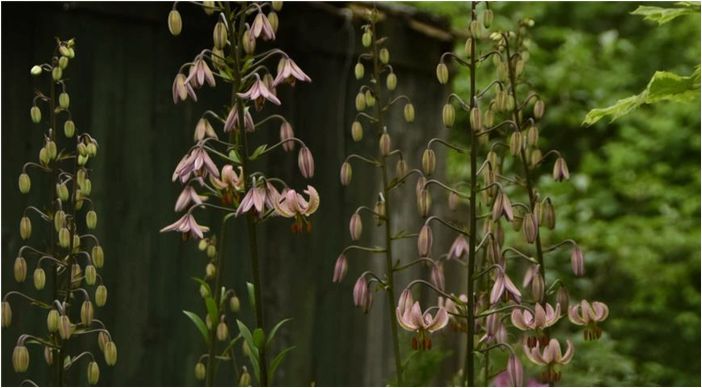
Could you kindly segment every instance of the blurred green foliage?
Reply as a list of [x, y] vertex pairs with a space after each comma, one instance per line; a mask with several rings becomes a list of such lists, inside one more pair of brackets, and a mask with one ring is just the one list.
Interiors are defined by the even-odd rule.
[[[552, 239], [573, 238], [585, 248], [587, 276], [577, 280], [571, 275], [566, 257], [547, 257], [547, 267], [572, 286], [570, 295], [604, 301], [610, 306], [611, 314], [600, 342], [584, 343], [576, 332], [576, 358], [564, 371], [562, 385], [700, 385], [700, 95], [689, 102], [664, 102], [643, 106], [612, 123], [602, 120], [590, 127], [581, 126], [587, 112], [594, 108], [605, 107], [643, 90], [656, 71], [665, 70], [684, 75], [692, 74], [700, 62], [700, 16], [680, 16], [662, 26], [630, 13], [638, 7], [636, 3], [567, 3], [551, 2], [529, 3], [492, 3], [496, 29], [510, 29], [517, 20], [528, 17], [535, 21], [529, 44], [531, 55], [524, 74], [546, 102], [546, 113], [541, 130], [543, 150], [555, 148], [563, 152], [573, 174], [569, 183], [553, 183], [545, 166], [539, 190], [554, 199], [558, 220]], [[421, 9], [450, 17], [454, 30], [466, 31], [469, 3], [421, 2], [413, 4]], [[465, 159], [454, 155], [449, 161], [449, 176], [456, 179], [467, 174]], [[454, 88], [459, 95], [467, 95], [468, 81], [465, 69], [455, 69]], [[459, 115], [451, 137], [466, 144], [463, 134], [467, 117]], [[477, 87], [484, 86], [489, 80], [480, 80]], [[457, 50], [462, 50], [463, 42], [457, 42]]]

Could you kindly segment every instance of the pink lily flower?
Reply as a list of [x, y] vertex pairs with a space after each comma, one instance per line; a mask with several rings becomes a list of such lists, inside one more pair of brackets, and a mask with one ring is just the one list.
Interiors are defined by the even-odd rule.
[[341, 254], [337, 259], [334, 270], [332, 282], [336, 283], [340, 283], [345, 277], [348, 269], [348, 261], [345, 255]]
[[304, 82], [311, 82], [311, 80], [291, 58], [287, 57], [283, 57], [279, 60], [277, 71], [277, 75], [273, 83], [276, 86], [284, 82], [286, 82], [293, 86], [297, 80]]
[[217, 139], [218, 137], [212, 126], [208, 120], [202, 117], [198, 122], [195, 129], [194, 136], [194, 141], [201, 141], [206, 137], [213, 138]]
[[257, 37], [262, 36], [264, 41], [269, 40], [275, 40], [275, 34], [274, 30], [265, 14], [263, 12], [259, 12], [255, 18], [252, 24], [251, 30], [254, 37], [259, 38]]
[[219, 171], [207, 152], [201, 145], [193, 149], [190, 153], [185, 155], [178, 164], [172, 176], [172, 180], [180, 179], [183, 184], [193, 175], [199, 177], [203, 177], [209, 175], [219, 177]]
[[251, 187], [242, 200], [236, 212], [236, 216], [238, 216], [249, 211], [253, 209], [259, 214], [263, 213], [267, 195], [265, 187], [261, 186], [255, 186]]
[[431, 349], [431, 341], [429, 334], [442, 329], [449, 323], [449, 317], [447, 312], [443, 307], [439, 307], [433, 318], [429, 310], [422, 312], [419, 302], [413, 301], [410, 290], [404, 290], [401, 296], [396, 311], [398, 323], [402, 328], [408, 331], [417, 333], [412, 342], [413, 349], [427, 350]]
[[[453, 330], [467, 332], [466, 322], [465, 318], [459, 318], [455, 315], [461, 315], [464, 309], [459, 307], [452, 299], [439, 296], [437, 305], [444, 308], [449, 314], [449, 321], [451, 322]], [[467, 305], [468, 299], [465, 294], [461, 294], [458, 298], [461, 302]]]
[[298, 193], [294, 190], [288, 189], [281, 194], [281, 199], [273, 204], [278, 215], [287, 218], [295, 218], [296, 220], [292, 227], [293, 232], [297, 233], [302, 231], [303, 223], [307, 225], [308, 232], [311, 231], [311, 223], [305, 219], [314, 213], [318, 209], [320, 201], [318, 193], [314, 187], [308, 185], [304, 193], [308, 195], [309, 201], [305, 200], [303, 196]]
[[175, 207], [175, 211], [179, 212], [187, 208], [190, 203], [201, 204], [209, 197], [206, 196], [198, 195], [195, 189], [192, 186], [188, 185], [183, 189], [176, 202]]
[[526, 344], [522, 345], [525, 354], [530, 361], [535, 364], [548, 367], [542, 374], [540, 379], [547, 383], [554, 383], [559, 381], [561, 376], [560, 366], [567, 364], [571, 361], [574, 353], [573, 345], [571, 341], [567, 338], [567, 348], [565, 353], [561, 353], [561, 347], [557, 339], [551, 339], [548, 344], [541, 349], [541, 345], [537, 344], [531, 347]]
[[372, 296], [373, 295], [368, 288], [368, 284], [366, 280], [364, 274], [357, 279], [357, 280], [354, 286], [353, 295], [354, 305], [361, 308], [366, 315], [371, 308], [373, 299]]
[[[231, 109], [225, 121], [223, 129], [225, 133], [231, 132], [232, 130], [239, 131], [241, 126], [240, 121], [238, 117], [238, 106], [234, 105]], [[253, 119], [248, 109], [249, 108], [244, 108], [244, 126], [247, 132], [254, 132], [255, 126]]]
[[197, 97], [191, 85], [187, 82], [184, 74], [178, 73], [175, 78], [172, 85], [172, 89], [173, 101], [176, 105], [179, 101], [183, 101], [187, 100], [188, 96], [192, 99], [197, 102]]
[[498, 271], [496, 277], [495, 282], [491, 291], [490, 298], [490, 303], [495, 305], [500, 299], [506, 290], [508, 295], [518, 303], [520, 303], [521, 299], [521, 293], [517, 287], [514, 284], [506, 273], [503, 267], [498, 265], [500, 269]]
[[228, 164], [222, 167], [221, 174], [221, 179], [211, 177], [211, 181], [217, 189], [222, 190], [230, 188], [236, 191], [242, 190], [244, 181], [240, 178], [243, 174], [243, 170], [241, 166], [238, 167], [239, 171], [239, 174], [237, 174], [232, 165]]
[[583, 299], [580, 304], [577, 304], [570, 307], [568, 313], [569, 319], [573, 324], [581, 326], [586, 326], [584, 333], [585, 340], [592, 340], [599, 339], [602, 333], [602, 329], [597, 324], [603, 321], [608, 317], [609, 311], [608, 306], [601, 302], [595, 301], [591, 303]]
[[198, 88], [204, 85], [205, 82], [212, 87], [216, 86], [215, 78], [212, 72], [206, 62], [202, 56], [198, 56], [193, 64], [189, 67], [189, 74], [185, 81], [185, 82], [191, 84], [193, 88]]
[[247, 92], [241, 93], [237, 93], [239, 97], [251, 100], [256, 102], [257, 107], [263, 106], [263, 101], [267, 100], [277, 105], [281, 105], [280, 100], [269, 90], [265, 84], [260, 78], [258, 74], [254, 74], [256, 79], [251, 86]]
[[202, 239], [204, 235], [202, 234], [209, 231], [209, 227], [197, 224], [196, 220], [194, 218], [190, 213], [185, 213], [180, 219], [173, 223], [161, 229], [160, 232], [177, 231], [185, 234], [189, 233], [191, 236], [196, 237]]
[[561, 318], [560, 304], [556, 304], [555, 310], [550, 304], [545, 303], [545, 308], [540, 304], [536, 303], [534, 307], [534, 315], [529, 310], [517, 308], [512, 310], [511, 319], [514, 326], [523, 331], [530, 330], [542, 330], [555, 324]]
[[458, 235], [452, 244], [449, 251], [448, 255], [448, 259], [459, 259], [466, 253], [467, 253], [470, 248], [468, 243], [462, 235]]

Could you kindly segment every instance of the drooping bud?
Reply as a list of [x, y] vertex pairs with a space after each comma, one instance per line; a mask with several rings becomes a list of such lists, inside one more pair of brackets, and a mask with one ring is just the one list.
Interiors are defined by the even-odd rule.
[[28, 349], [23, 345], [18, 345], [13, 349], [12, 360], [12, 365], [15, 372], [19, 373], [23, 373], [27, 371], [30, 362]]
[[214, 244], [211, 244], [207, 246], [206, 251], [208, 258], [213, 258], [215, 257], [217, 252], [216, 247]]
[[432, 245], [433, 238], [433, 234], [431, 229], [428, 224], [424, 224], [420, 230], [417, 241], [418, 253], [420, 257], [427, 257], [429, 256]]
[[41, 122], [42, 114], [40, 108], [37, 106], [32, 106], [31, 110], [30, 108], [30, 113], [31, 119], [33, 123], [37, 124]]
[[437, 65], [436, 70], [436, 74], [438, 82], [443, 85], [447, 83], [448, 81], [449, 75], [448, 68], [446, 64], [442, 62], [441, 62]]
[[520, 155], [521, 151], [523, 148], [523, 138], [522, 133], [518, 131], [514, 131], [511, 135], [509, 143], [510, 151], [512, 155], [516, 156]]
[[22, 256], [18, 256], [14, 263], [14, 278], [18, 283], [22, 283], [26, 279], [27, 271], [27, 267], [26, 260]]
[[70, 233], [68, 229], [65, 226], [60, 229], [58, 234], [59, 238], [59, 245], [63, 248], [69, 248], [70, 244]]
[[31, 75], [36, 76], [40, 75], [42, 72], [42, 67], [38, 65], [34, 65], [31, 69], [30, 71]]
[[65, 69], [68, 66], [69, 62], [69, 58], [65, 56], [61, 56], [59, 59], [58, 64], [61, 69]]
[[229, 333], [227, 324], [223, 321], [220, 321], [220, 322], [217, 327], [216, 332], [217, 339], [220, 341], [224, 341], [228, 339]]
[[62, 76], [62, 69], [59, 67], [54, 67], [52, 70], [52, 78], [54, 81], [58, 81], [61, 80]]
[[292, 126], [288, 121], [284, 121], [281, 125], [280, 130], [280, 139], [282, 143], [282, 148], [287, 152], [292, 151], [295, 147], [295, 141], [291, 140], [294, 136], [294, 132]]
[[451, 191], [448, 196], [448, 208], [453, 211], [458, 207], [459, 201], [460, 200], [459, 196], [455, 192]]
[[354, 74], [356, 79], [359, 80], [363, 78], [365, 73], [365, 69], [362, 63], [358, 62], [357, 62], [354, 68]]
[[348, 268], [348, 262], [346, 256], [342, 253], [337, 259], [335, 265], [332, 282], [336, 283], [340, 283], [345, 278]]
[[96, 288], [95, 295], [95, 301], [97, 306], [100, 307], [104, 306], [106, 304], [107, 296], [107, 289], [104, 285], [100, 285]]
[[81, 323], [85, 326], [90, 326], [92, 322], [94, 314], [94, 308], [92, 303], [88, 300], [87, 300], [82, 303], [80, 317], [81, 315]]
[[91, 210], [86, 213], [86, 226], [91, 230], [96, 228], [97, 220], [97, 213], [93, 210]]
[[61, 339], [66, 340], [70, 338], [73, 330], [72, 325], [68, 316], [64, 314], [60, 316], [58, 324], [58, 329]]
[[200, 362], [197, 362], [194, 369], [195, 378], [198, 380], [204, 380], [206, 376], [206, 367], [204, 363]]
[[277, 32], [279, 24], [279, 18], [277, 13], [272, 11], [271, 11], [266, 16], [272, 29], [274, 33]]
[[399, 159], [396, 164], [395, 174], [398, 179], [402, 178], [407, 174], [408, 168], [407, 164], [404, 159]]
[[31, 180], [28, 174], [24, 173], [21, 173], [19, 177], [19, 182], [18, 182], [20, 193], [25, 194], [29, 192], [31, 188]]
[[10, 303], [6, 301], [3, 301], [2, 304], [1, 319], [2, 327], [5, 328], [10, 326], [12, 321], [12, 311]]
[[494, 123], [494, 113], [492, 109], [488, 109], [484, 114], [484, 118], [483, 125], [488, 128], [492, 127]]
[[523, 367], [518, 357], [514, 354], [510, 354], [507, 365], [507, 373], [509, 377], [510, 386], [519, 387], [524, 385], [523, 380]]
[[180, 13], [176, 9], [172, 9], [169, 13], [168, 18], [168, 27], [170, 32], [173, 36], [177, 36], [181, 33], [182, 29], [182, 19]]
[[527, 144], [531, 146], [536, 146], [539, 136], [539, 131], [537, 126], [535, 125], [531, 125], [528, 130], [527, 133]]
[[117, 349], [116, 344], [112, 341], [110, 341], [105, 344], [104, 349], [104, 355], [105, 361], [109, 366], [113, 366], [116, 364], [117, 360]]
[[379, 140], [379, 151], [382, 156], [386, 156], [389, 155], [391, 147], [391, 139], [388, 133], [384, 132], [381, 136]]
[[95, 266], [88, 264], [85, 268], [85, 283], [90, 286], [94, 285], [96, 283], [97, 277], [97, 272]]
[[448, 103], [443, 106], [442, 113], [442, 120], [445, 127], [449, 128], [453, 126], [455, 122], [455, 109], [452, 104]]
[[31, 236], [32, 230], [32, 226], [31, 221], [28, 216], [23, 216], [20, 221], [19, 232], [20, 230], [20, 235], [23, 240], [28, 240]]
[[239, 312], [240, 308], [240, 303], [239, 298], [235, 295], [230, 298], [229, 303], [230, 309], [235, 313]]
[[[482, 16], [482, 20], [484, 28], [489, 28], [491, 25], [494, 18], [493, 10], [487, 9], [483, 12]], [[517, 385], [518, 386], [522, 384]]]
[[584, 260], [584, 256], [579, 246], [575, 245], [572, 250], [571, 255], [571, 264], [573, 273], [577, 276], [583, 276], [585, 273]]
[[535, 103], [533, 109], [534, 118], [539, 119], [543, 116], [544, 112], [544, 104], [543, 100], [538, 99]]
[[568, 167], [565, 160], [559, 156], [554, 164], [553, 171], [553, 179], [559, 182], [569, 179], [570, 176]]
[[42, 165], [48, 165], [50, 159], [46, 147], [42, 147], [40, 150], [39, 155], [39, 161], [40, 161]]
[[251, 385], [251, 376], [248, 371], [246, 367], [244, 365], [243, 370], [243, 371], [240, 377], [239, 382], [239, 386], [242, 387], [247, 387]]
[[47, 327], [49, 332], [52, 333], [57, 331], [59, 327], [60, 316], [58, 311], [57, 310], [52, 308], [48, 313], [47, 316]]
[[368, 283], [364, 276], [360, 276], [357, 280], [354, 286], [353, 293], [354, 305], [361, 308], [364, 312], [364, 313], [368, 313], [372, 304], [372, 293], [368, 288]]
[[256, 44], [256, 40], [250, 29], [246, 29], [243, 34], [242, 37], [242, 45], [246, 54], [253, 54], [255, 50]]
[[368, 30], [364, 32], [362, 36], [362, 43], [363, 47], [370, 47], [372, 43], [372, 34], [370, 30]]
[[367, 107], [371, 107], [375, 106], [376, 99], [372, 92], [370, 90], [366, 90], [364, 94], [365, 102]]
[[213, 39], [214, 47], [220, 50], [224, 49], [227, 43], [228, 32], [226, 26], [222, 21], [218, 21], [215, 25], [213, 31]]
[[386, 86], [388, 90], [392, 91], [396, 89], [397, 85], [397, 77], [395, 73], [391, 71], [387, 76], [386, 79]]
[[564, 311], [568, 311], [569, 303], [569, 295], [567, 289], [562, 286], [558, 288], [557, 295], [557, 303], [559, 303], [562, 310]]
[[415, 111], [414, 107], [411, 103], [407, 103], [404, 107], [404, 112], [403, 110], [405, 120], [406, 122], [411, 123], [414, 121], [415, 117]]
[[523, 217], [523, 225], [522, 229], [525, 237], [528, 243], [533, 243], [536, 239], [538, 231], [538, 226], [536, 218], [533, 213], [526, 213]]
[[95, 245], [91, 250], [91, 255], [94, 265], [98, 268], [102, 268], [104, 264], [104, 253], [102, 247], [99, 245]]
[[279, 12], [282, 10], [283, 6], [283, 1], [281, 1], [275, 0], [277, 1], [272, 1], [272, 4], [271, 2], [272, 7], [275, 11]]
[[68, 108], [70, 104], [70, 97], [68, 93], [64, 92], [63, 92], [59, 94], [58, 102], [59, 100], [59, 106], [64, 109], [68, 109]]
[[480, 110], [477, 106], [471, 109], [470, 116], [470, 122], [471, 128], [475, 131], [480, 131], [482, 128], [482, 118]]
[[386, 212], [385, 201], [382, 195], [383, 194], [381, 194], [375, 204], [374, 209], [374, 219], [377, 225], [380, 226], [384, 220], [386, 216]]
[[298, 166], [303, 177], [309, 179], [314, 176], [314, 160], [311, 152], [306, 146], [302, 146], [299, 152], [298, 157]]
[[471, 37], [475, 39], [479, 39], [481, 37], [482, 33], [482, 24], [477, 20], [472, 20], [469, 25], [469, 32]]
[[66, 120], [64, 123], [64, 134], [67, 138], [71, 138], [74, 136], [75, 132], [75, 123], [71, 120]]
[[432, 149], [428, 148], [423, 152], [422, 159], [422, 169], [426, 175], [431, 175], [435, 172], [436, 166], [436, 157], [435, 153]]
[[358, 241], [361, 236], [363, 228], [360, 214], [354, 213], [350, 219], [349, 227], [350, 235], [352, 241]]
[[54, 356], [53, 358], [53, 352], [51, 348], [47, 346], [45, 346], [44, 349], [44, 358], [47, 365], [53, 365]]
[[346, 186], [351, 182], [352, 174], [352, 168], [350, 163], [345, 161], [341, 166], [340, 177], [341, 185]]
[[356, 142], [358, 142], [362, 140], [363, 136], [363, 129], [362, 124], [358, 121], [354, 121], [351, 128], [352, 139]]
[[34, 286], [37, 290], [41, 290], [45, 287], [46, 279], [45, 271], [41, 268], [36, 268], [33, 273], [33, 276]]
[[105, 346], [110, 340], [110, 338], [106, 332], [102, 331], [101, 330], [98, 334], [97, 338], [98, 346], [100, 350], [100, 351], [104, 352]]
[[541, 211], [540, 222], [548, 228], [553, 230], [555, 227], [556, 220], [554, 207], [549, 197], [547, 197], [543, 202], [541, 207]]
[[57, 196], [61, 201], [65, 202], [68, 200], [69, 194], [68, 189], [65, 183], [60, 183], [56, 184], [56, 192]]
[[94, 361], [90, 361], [87, 367], [87, 379], [89, 384], [91, 385], [95, 385], [98, 383], [100, 375], [100, 370], [98, 364]]
[[419, 192], [417, 200], [417, 205], [419, 214], [424, 218], [428, 217], [431, 207], [431, 196], [428, 190], [424, 189]]
[[389, 50], [386, 48], [382, 48], [379, 52], [379, 58], [382, 64], [387, 64], [389, 63], [390, 55]]
[[431, 282], [440, 290], [445, 290], [445, 277], [443, 267], [443, 263], [437, 262], [432, 265], [431, 272]]
[[542, 158], [542, 154], [540, 150], [538, 148], [534, 148], [536, 149], [533, 149], [529, 157], [529, 162], [532, 167], [534, 167], [540, 162]]
[[360, 92], [356, 95], [355, 100], [355, 104], [356, 110], [360, 112], [361, 111], [365, 110], [366, 106], [366, 100], [365, 95], [361, 92]]
[[465, 42], [464, 47], [464, 52], [466, 56], [466, 57], [470, 58], [471, 57], [472, 45], [472, 38], [468, 38]]

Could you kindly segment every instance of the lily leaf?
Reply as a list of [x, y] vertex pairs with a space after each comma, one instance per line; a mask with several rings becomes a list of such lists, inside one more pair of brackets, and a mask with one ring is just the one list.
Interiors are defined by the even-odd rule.
[[254, 370], [254, 374], [257, 381], [260, 381], [260, 371], [258, 359], [259, 354], [254, 342], [251, 332], [247, 326], [241, 321], [237, 320], [237, 324], [241, 335], [247, 343], [250, 350], [249, 355], [249, 359], [251, 363]]
[[269, 382], [273, 381], [272, 380], [276, 370], [280, 364], [285, 358], [288, 352], [294, 349], [295, 347], [296, 346], [291, 346], [281, 351], [272, 361], [270, 365], [269, 372], [268, 370]]
[[210, 340], [208, 334], [208, 330], [206, 325], [200, 317], [194, 313], [189, 311], [183, 310], [183, 312], [194, 324], [198, 330], [201, 334], [206, 345], [209, 346]]
[[267, 149], [267, 144], [263, 144], [256, 148], [254, 152], [249, 158], [251, 160], [255, 160], [263, 154]]
[[266, 342], [266, 346], [270, 344], [274, 338], [278, 330], [286, 323], [292, 320], [292, 318], [286, 318], [277, 323], [273, 328], [270, 333]]
[[700, 12], [700, 7], [699, 3], [685, 2], [676, 2], [677, 8], [665, 8], [653, 6], [640, 6], [630, 14], [643, 16], [645, 20], [656, 22], [660, 25], [667, 23], [680, 16], [699, 14]]

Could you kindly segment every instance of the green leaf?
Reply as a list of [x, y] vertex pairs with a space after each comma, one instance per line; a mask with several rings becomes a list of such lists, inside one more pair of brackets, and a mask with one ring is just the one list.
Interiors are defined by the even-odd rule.
[[643, 16], [645, 21], [646, 20], [655, 22], [661, 25], [670, 21], [680, 16], [689, 15], [693, 15], [700, 12], [700, 7], [699, 3], [685, 2], [679, 2], [675, 4], [680, 8], [665, 8], [653, 6], [640, 6], [630, 14]]
[[233, 160], [235, 163], [240, 164], [241, 164], [241, 160], [238, 153], [235, 149], [233, 149], [229, 151], [229, 158]]
[[194, 324], [198, 330], [201, 334], [205, 343], [205, 344], [209, 346], [210, 342], [206, 325], [200, 317], [194, 313], [189, 311], [183, 310], [183, 312]]
[[209, 295], [213, 294], [212, 293], [210, 285], [204, 280], [196, 277], [192, 277], [193, 281], [194, 280], [202, 286], [206, 288], [208, 296]]
[[265, 334], [262, 328], [256, 328], [253, 333], [253, 337], [254, 343], [258, 349], [261, 349], [265, 344]]
[[700, 91], [700, 65], [696, 69], [690, 76], [681, 76], [670, 72], [662, 71], [656, 72], [645, 89], [640, 94], [628, 97], [617, 101], [614, 105], [604, 108], [596, 108], [588, 112], [583, 122], [583, 125], [591, 125], [603, 118], [609, 116], [611, 122], [625, 115], [644, 104], [650, 104], [662, 101], [689, 102], [699, 97]]
[[256, 148], [256, 149], [253, 154], [248, 158], [251, 160], [255, 160], [263, 154], [267, 149], [267, 144], [263, 144]]
[[286, 318], [277, 323], [273, 328], [270, 333], [266, 342], [266, 346], [270, 344], [274, 338], [278, 330], [286, 323], [292, 320], [292, 318]]
[[288, 352], [294, 349], [295, 347], [294, 345], [283, 350], [272, 360], [268, 373], [269, 379], [269, 383], [272, 382], [274, 374], [276, 370], [280, 364], [285, 358]]
[[258, 350], [254, 343], [252, 335], [248, 327], [241, 321], [237, 320], [237, 323], [240, 333], [248, 345], [250, 350], [249, 355], [249, 359], [251, 363], [254, 370], [254, 374], [257, 381], [260, 381], [260, 371], [258, 358], [259, 354]]
[[216, 325], [218, 320], [218, 308], [214, 299], [210, 296], [209, 296], [205, 298], [205, 303], [207, 310], [208, 314], [213, 325]]

